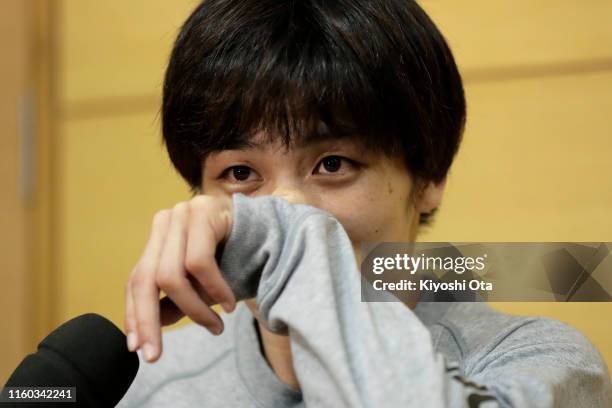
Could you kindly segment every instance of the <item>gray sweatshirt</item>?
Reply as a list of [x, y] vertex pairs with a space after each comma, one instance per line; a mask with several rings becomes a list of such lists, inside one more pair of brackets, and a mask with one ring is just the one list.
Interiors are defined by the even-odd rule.
[[243, 301], [232, 314], [223, 314], [225, 332], [215, 337], [204, 328], [193, 324], [163, 334], [164, 351], [158, 363], [149, 364], [141, 357], [141, 366], [133, 385], [118, 406], [124, 407], [324, 407], [612, 407], [612, 387], [608, 370], [601, 356], [591, 343], [573, 327], [550, 318], [514, 316], [494, 311], [485, 303], [418, 303], [413, 311], [400, 302], [361, 303], [360, 273], [350, 240], [339, 222], [330, 214], [312, 206], [291, 204], [281, 198], [270, 196], [251, 198], [239, 193], [233, 195], [234, 209], [233, 228], [220, 256], [220, 267], [238, 299], [256, 297], [263, 324], [273, 332], [289, 335], [295, 371], [302, 390], [297, 391], [279, 380], [264, 358], [254, 318]]

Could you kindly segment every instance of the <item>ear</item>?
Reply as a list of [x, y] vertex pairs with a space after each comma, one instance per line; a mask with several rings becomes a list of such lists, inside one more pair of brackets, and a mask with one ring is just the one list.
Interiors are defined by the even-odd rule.
[[436, 183], [430, 181], [419, 193], [417, 197], [415, 202], [415, 206], [416, 210], [420, 213], [429, 213], [440, 205], [444, 191], [446, 183], [446, 176], [443, 180], [436, 184]]

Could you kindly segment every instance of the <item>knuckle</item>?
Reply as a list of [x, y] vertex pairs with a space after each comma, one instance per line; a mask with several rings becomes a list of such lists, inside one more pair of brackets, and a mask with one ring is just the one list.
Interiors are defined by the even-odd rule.
[[170, 214], [170, 210], [166, 209], [162, 209], [164, 210], [161, 210], [156, 213], [155, 214], [153, 218], [153, 227], [158, 227], [164, 223], [168, 218]]
[[208, 270], [209, 261], [205, 255], [201, 253], [192, 253], [187, 255], [185, 261], [185, 267], [188, 271], [193, 272], [197, 272], [204, 271]]
[[178, 284], [178, 275], [177, 271], [171, 268], [160, 268], [156, 277], [156, 282], [158, 286], [163, 289], [170, 289], [175, 288]]
[[210, 203], [211, 197], [204, 195], [199, 195], [192, 198], [189, 202], [190, 206], [195, 209], [199, 208], [203, 208], [209, 205]]
[[177, 203], [176, 203], [173, 208], [173, 211], [176, 212], [185, 212], [188, 208], [189, 207], [187, 203], [187, 202], [182, 201]]
[[150, 274], [155, 272], [155, 263], [148, 257], [144, 257], [141, 261], [139, 265], [138, 269], [135, 273], [135, 275], [139, 275]]
[[128, 284], [131, 290], [135, 288], [139, 288], [145, 285], [145, 281], [144, 277], [142, 273], [136, 273], [129, 279]]

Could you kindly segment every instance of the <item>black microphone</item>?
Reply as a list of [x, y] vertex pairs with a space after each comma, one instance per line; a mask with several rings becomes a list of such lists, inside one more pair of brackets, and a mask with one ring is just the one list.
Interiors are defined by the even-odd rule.
[[[125, 334], [111, 322], [98, 314], [89, 313], [79, 316], [64, 323], [48, 335], [38, 346], [38, 352], [29, 355], [23, 360], [10, 377], [5, 387], [76, 387], [76, 402], [68, 402], [59, 405], [75, 407], [114, 407], [124, 396], [136, 376], [139, 366], [139, 360], [136, 352], [130, 352], [127, 348]], [[40, 406], [39, 403], [19, 403], [14, 404], [18, 407]], [[42, 406], [51, 406], [47, 402]]]

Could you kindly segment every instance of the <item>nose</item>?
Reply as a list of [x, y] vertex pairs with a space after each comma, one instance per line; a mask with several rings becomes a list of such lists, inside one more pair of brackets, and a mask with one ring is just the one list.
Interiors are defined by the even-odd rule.
[[274, 190], [273, 195], [280, 197], [293, 204], [309, 204], [309, 200], [308, 200], [306, 195], [303, 190], [297, 187], [293, 186], [288, 187], [286, 186], [279, 186]]

